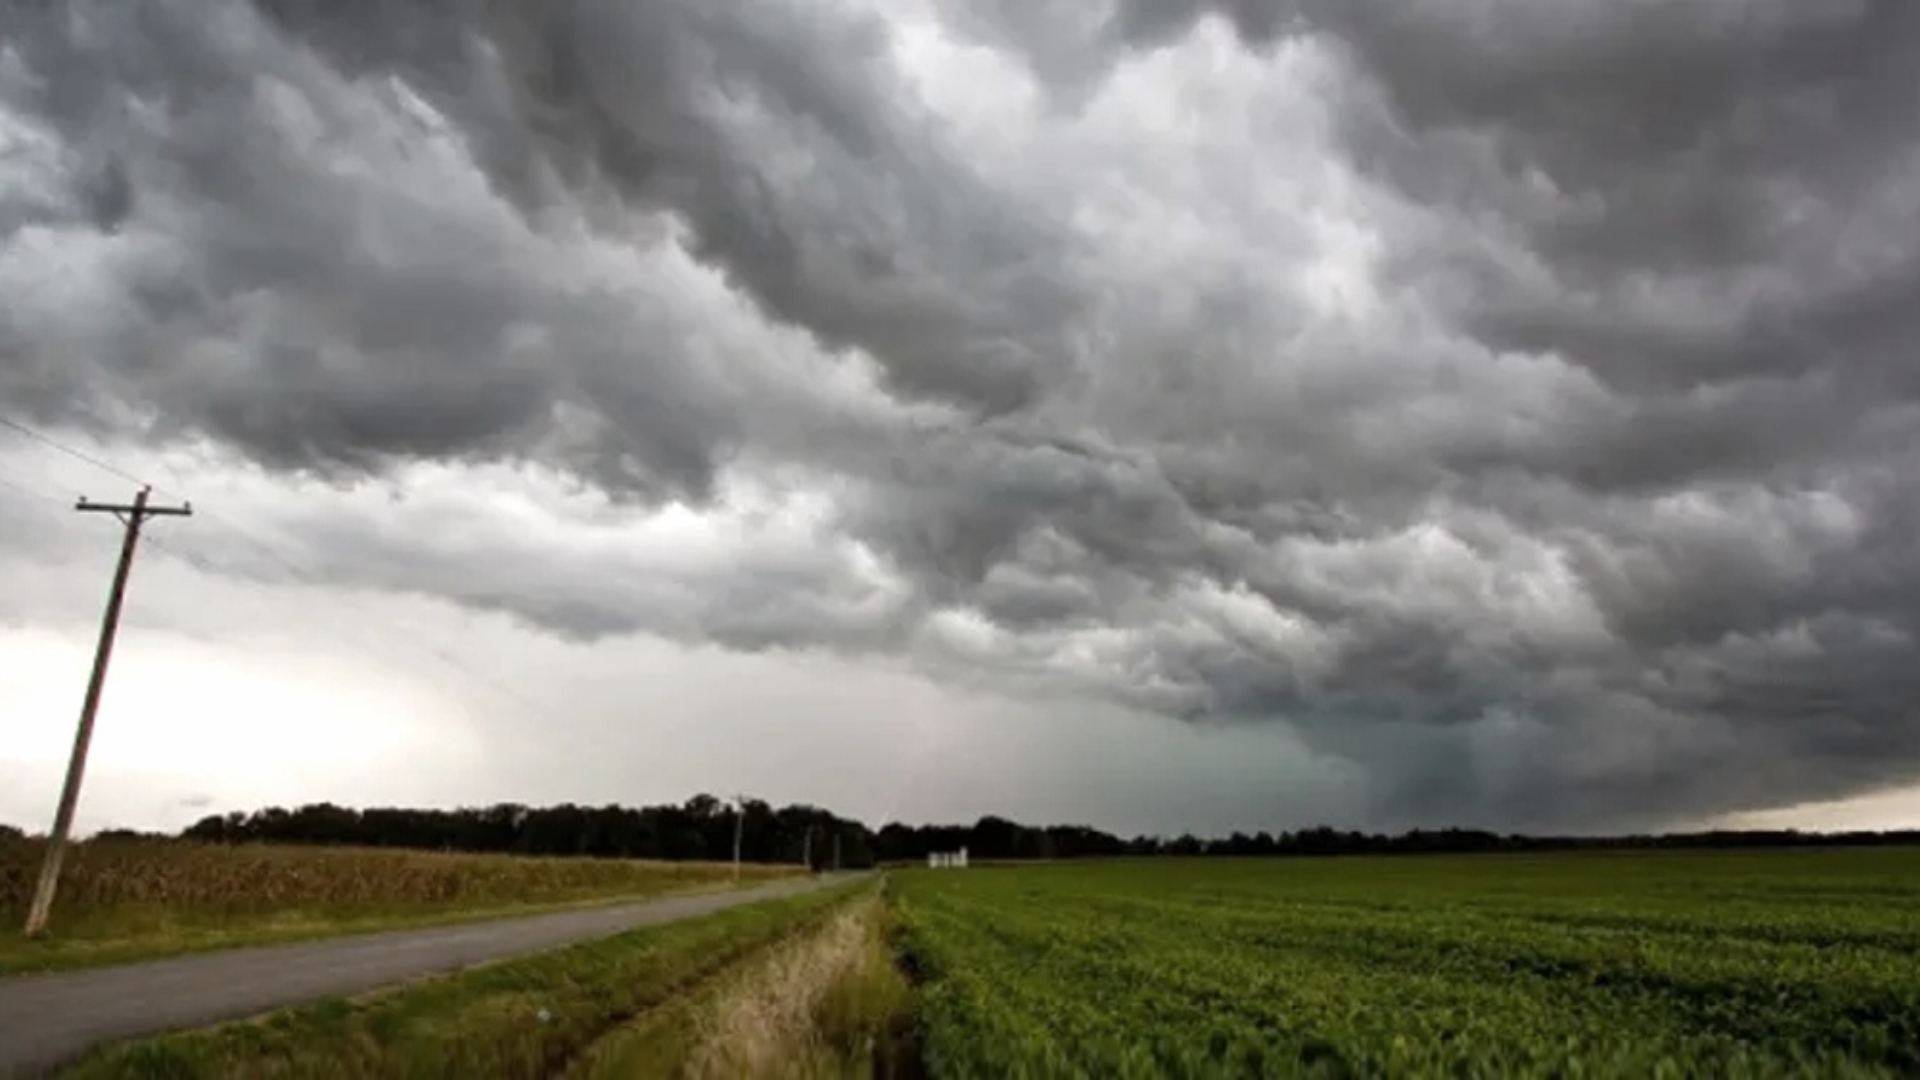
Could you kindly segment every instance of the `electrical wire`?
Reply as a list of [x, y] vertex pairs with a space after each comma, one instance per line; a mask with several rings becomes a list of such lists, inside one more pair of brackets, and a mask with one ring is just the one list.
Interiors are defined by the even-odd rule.
[[147, 481], [109, 462], [59, 441], [27, 425], [0, 414], [0, 424], [62, 453], [136, 484], [147, 486]]
[[[461, 674], [468, 684], [483, 687], [550, 726], [552, 731], [563, 727], [554, 710], [487, 672], [445, 650], [408, 638], [405, 643]], [[284, 555], [273, 546], [239, 524], [203, 506], [194, 507], [196, 518], [223, 528], [226, 534], [267, 558], [301, 585], [323, 589], [335, 584]], [[185, 492], [156, 487], [128, 470], [1, 414], [0, 425], [11, 429], [51, 449], [117, 477], [186, 501]], [[391, 665], [391, 656], [375, 648], [368, 640], [317, 621], [308, 621], [306, 625], [382, 667]], [[926, 768], [932, 747], [918, 724], [911, 762], [900, 787], [887, 800], [886, 816], [891, 816], [901, 798]], [[142, 541], [193, 565], [230, 577], [240, 577], [203, 553], [198, 561], [168, 540], [145, 534]], [[693, 720], [692, 716], [682, 716], [646, 734], [657, 740], [673, 735]], [[459, 691], [416, 669], [411, 674], [422, 676], [458, 701]], [[351, 606], [359, 604], [349, 592], [335, 591], [334, 598]], [[371, 613], [362, 625], [381, 625], [388, 621], [384, 616]], [[607, 748], [604, 733], [595, 728], [590, 738]]]
[[[223, 528], [226, 534], [266, 557], [302, 585], [323, 588], [330, 584], [316, 572], [283, 555], [270, 544], [232, 520], [203, 507], [195, 507], [195, 517]], [[444, 650], [409, 642], [435, 660], [460, 672], [468, 681], [487, 688], [549, 724], [556, 722], [554, 712], [515, 688]], [[98, 456], [79, 449], [16, 420], [0, 414], [0, 425], [26, 436], [47, 447], [117, 477], [148, 487], [149, 483], [128, 470]], [[386, 667], [392, 658], [369, 648], [368, 643], [317, 622], [309, 622], [309, 626]], [[218, 571], [222, 568], [203, 554], [196, 560], [169, 542], [145, 533], [142, 542], [195, 564]], [[339, 593], [335, 598], [351, 605], [358, 603], [349, 594]], [[156, 488], [164, 495], [184, 497], [184, 492]], [[368, 624], [381, 624], [385, 619], [369, 618]], [[7, 486], [27, 490], [10, 482]]]

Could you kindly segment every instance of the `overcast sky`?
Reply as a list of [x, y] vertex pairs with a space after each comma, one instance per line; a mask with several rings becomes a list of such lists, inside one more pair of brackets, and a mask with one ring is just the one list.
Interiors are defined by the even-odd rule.
[[1906, 0], [554, 0], [75, 0], [0, 9], [0, 414], [60, 445], [0, 427], [0, 819], [42, 829], [56, 794], [119, 534], [110, 517], [72, 512], [73, 497], [128, 499], [138, 477], [199, 513], [156, 523], [137, 567], [80, 823], [166, 826], [261, 803], [658, 802], [709, 790], [815, 802], [861, 818], [1078, 820], [1125, 832], [1419, 824], [1590, 831], [1706, 823], [1920, 826], [1920, 5]]

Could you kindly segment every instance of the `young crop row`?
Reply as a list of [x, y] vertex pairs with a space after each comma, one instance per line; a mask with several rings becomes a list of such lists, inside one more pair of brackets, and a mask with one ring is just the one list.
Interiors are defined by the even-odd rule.
[[[58, 913], [66, 926], [131, 910], [162, 910], [193, 917], [269, 914], [292, 909], [352, 910], [555, 902], [603, 895], [655, 893], [729, 878], [733, 869], [729, 864], [515, 857], [339, 848], [201, 845], [181, 842], [105, 841], [76, 845], [66, 857], [58, 895]], [[0, 915], [13, 921], [29, 904], [44, 848], [38, 842], [0, 840]], [[743, 874], [756, 877], [792, 872], [792, 868], [746, 867]]]
[[1312, 1075], [1848, 1077], [1913, 1075], [1920, 1067], [1920, 970], [1913, 963], [1920, 854], [1832, 852], [1823, 862], [1792, 865], [1609, 855], [1526, 859], [1284, 860], [1238, 863], [1126, 863], [901, 875], [897, 896], [922, 997], [927, 1066], [935, 1077]]

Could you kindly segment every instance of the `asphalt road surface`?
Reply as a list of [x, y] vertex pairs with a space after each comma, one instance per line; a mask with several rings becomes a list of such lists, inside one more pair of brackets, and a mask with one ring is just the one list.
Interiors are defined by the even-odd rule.
[[426, 929], [355, 935], [280, 946], [235, 949], [106, 968], [0, 978], [0, 1077], [39, 1076], [73, 1060], [95, 1044], [219, 1022], [331, 997], [356, 994], [415, 978], [724, 910], [731, 907], [845, 883], [853, 874], [793, 878], [750, 888]]

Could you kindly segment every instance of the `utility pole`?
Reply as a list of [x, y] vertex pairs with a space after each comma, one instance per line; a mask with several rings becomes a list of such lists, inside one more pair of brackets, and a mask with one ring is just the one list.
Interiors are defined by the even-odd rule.
[[745, 799], [745, 795], [735, 795], [735, 803], [736, 817], [733, 848], [733, 877], [736, 884], [739, 880], [740, 874], [743, 818]]
[[841, 868], [841, 837], [839, 831], [836, 829], [833, 835], [833, 849], [832, 866], [835, 873], [839, 872]]
[[123, 544], [112, 584], [60, 800], [25, 928], [28, 938], [43, 934], [50, 914], [86, 762], [96, 716], [120, 616], [124, 594], [142, 526], [149, 517], [191, 515], [191, 504], [174, 507], [149, 506], [150, 487], [142, 487], [131, 505], [91, 503], [83, 497], [76, 505], [76, 511], [112, 513], [124, 524]]
[[810, 822], [804, 831], [802, 864], [812, 873], [811, 852], [811, 840], [814, 828]]

